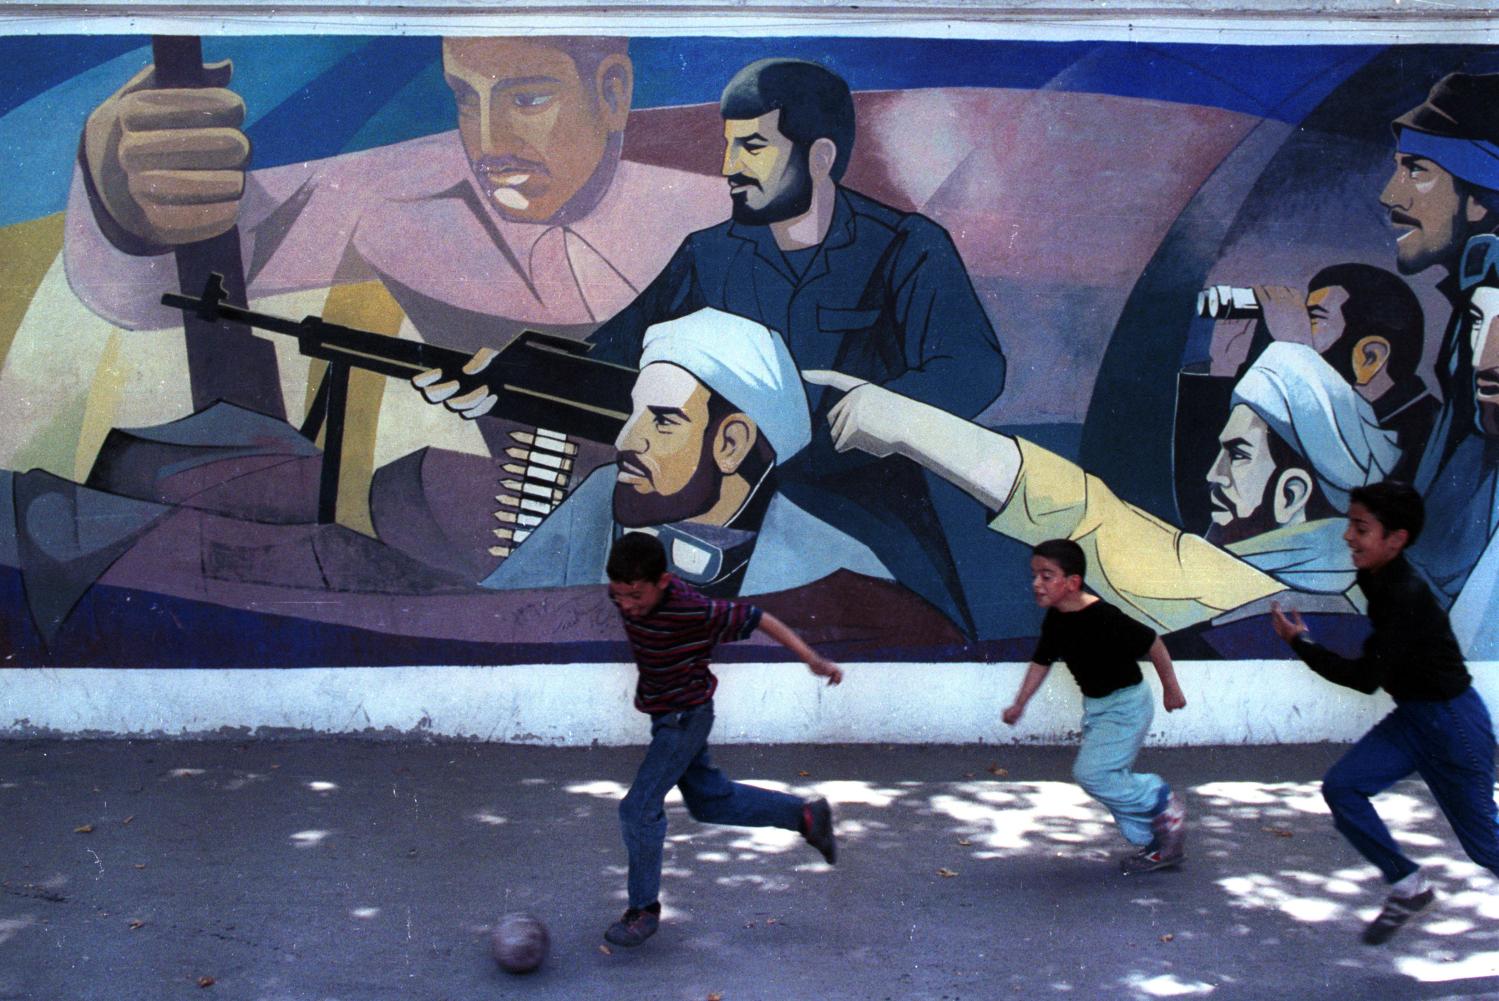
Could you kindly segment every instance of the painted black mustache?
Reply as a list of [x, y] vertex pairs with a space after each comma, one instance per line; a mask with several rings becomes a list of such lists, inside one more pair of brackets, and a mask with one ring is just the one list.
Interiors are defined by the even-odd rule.
[[741, 173], [728, 176], [725, 181], [731, 186], [751, 186], [764, 189], [760, 182], [752, 177]]
[[618, 452], [616, 456], [616, 464], [622, 470], [653, 483], [651, 473], [639, 462], [634, 453], [628, 452]]
[[491, 156], [481, 158], [473, 163], [474, 169], [479, 172], [490, 173], [525, 172], [535, 174], [547, 174], [547, 168], [541, 163], [513, 156]]
[[1402, 225], [1408, 225], [1420, 228], [1420, 224], [1417, 219], [1397, 209], [1391, 209], [1389, 213], [1390, 221], [1395, 224]]

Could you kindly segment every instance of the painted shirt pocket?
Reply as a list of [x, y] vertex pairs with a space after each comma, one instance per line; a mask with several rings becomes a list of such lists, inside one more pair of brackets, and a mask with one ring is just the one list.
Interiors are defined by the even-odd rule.
[[876, 326], [880, 316], [880, 311], [876, 309], [844, 309], [819, 305], [817, 311], [818, 326], [820, 330], [841, 332], [866, 330]]

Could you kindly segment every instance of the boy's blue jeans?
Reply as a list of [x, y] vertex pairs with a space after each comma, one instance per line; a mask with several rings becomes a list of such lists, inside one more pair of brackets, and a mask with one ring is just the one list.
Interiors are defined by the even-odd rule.
[[1326, 772], [1322, 793], [1332, 812], [1336, 828], [1393, 884], [1419, 867], [1398, 849], [1388, 830], [1371, 805], [1369, 798], [1415, 772], [1425, 781], [1470, 859], [1499, 875], [1499, 819], [1494, 798], [1495, 744], [1490, 715], [1479, 694], [1472, 688], [1447, 701], [1411, 701], [1400, 703]]
[[687, 710], [652, 717], [650, 745], [631, 787], [619, 806], [622, 831], [629, 858], [628, 907], [642, 908], [658, 899], [661, 876], [663, 846], [668, 823], [664, 808], [664, 799], [674, 785], [680, 789], [690, 815], [699, 822], [755, 827], [776, 827], [800, 831], [804, 801], [788, 794], [730, 781], [711, 762], [706, 743], [714, 719], [712, 701]]
[[1158, 775], [1133, 773], [1131, 769], [1153, 718], [1152, 691], [1144, 681], [1098, 698], [1085, 697], [1081, 745], [1073, 767], [1074, 780], [1091, 796], [1111, 811], [1125, 839], [1134, 845], [1147, 846], [1154, 840], [1150, 820], [1164, 808], [1171, 790]]

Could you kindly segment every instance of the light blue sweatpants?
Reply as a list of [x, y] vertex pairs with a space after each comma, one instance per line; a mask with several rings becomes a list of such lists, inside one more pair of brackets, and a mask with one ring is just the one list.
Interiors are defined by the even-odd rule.
[[1073, 767], [1073, 777], [1087, 793], [1111, 811], [1125, 838], [1132, 844], [1144, 846], [1152, 843], [1151, 819], [1163, 808], [1170, 794], [1169, 786], [1156, 774], [1135, 774], [1131, 769], [1153, 718], [1153, 692], [1144, 681], [1100, 698], [1084, 697], [1081, 746]]

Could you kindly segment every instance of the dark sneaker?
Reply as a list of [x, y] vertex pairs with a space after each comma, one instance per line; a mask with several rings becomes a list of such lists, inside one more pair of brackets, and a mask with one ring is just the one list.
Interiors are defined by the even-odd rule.
[[604, 936], [608, 942], [623, 947], [634, 947], [641, 944], [655, 933], [659, 926], [659, 913], [651, 910], [630, 908], [626, 910], [622, 918], [607, 929]]
[[1155, 843], [1166, 857], [1179, 861], [1184, 855], [1185, 829], [1185, 802], [1173, 791], [1169, 796], [1166, 805], [1152, 820], [1152, 833], [1155, 839]]
[[1120, 863], [1122, 872], [1127, 875], [1154, 871], [1179, 865], [1185, 856], [1179, 845], [1173, 853], [1168, 846], [1161, 846], [1148, 846], [1123, 858]]
[[1408, 897], [1389, 896], [1378, 916], [1366, 926], [1362, 934], [1362, 940], [1365, 944], [1374, 945], [1383, 944], [1391, 938], [1413, 917], [1431, 905], [1435, 898], [1434, 890], [1428, 888], [1422, 892]]
[[823, 798], [808, 801], [804, 804], [802, 820], [802, 833], [806, 841], [820, 852], [828, 864], [835, 864], [837, 851], [830, 804]]

